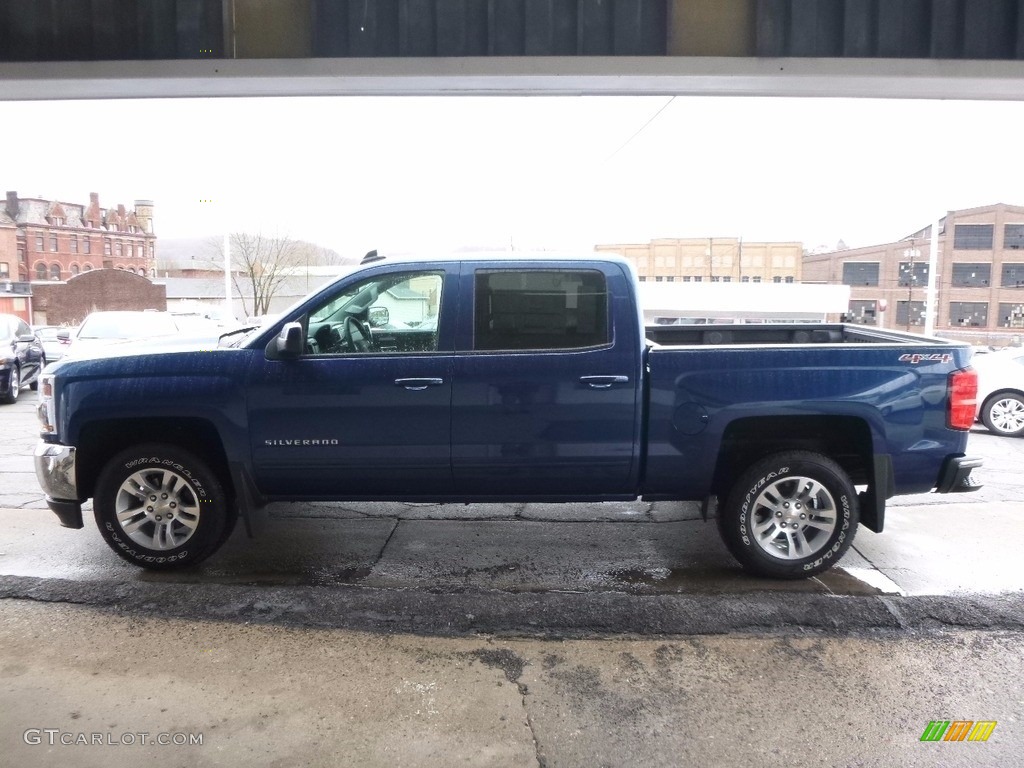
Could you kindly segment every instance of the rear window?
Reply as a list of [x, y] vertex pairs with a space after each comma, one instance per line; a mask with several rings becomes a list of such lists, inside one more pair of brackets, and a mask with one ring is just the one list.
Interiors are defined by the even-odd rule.
[[478, 351], [576, 349], [604, 345], [610, 342], [608, 326], [608, 297], [605, 276], [597, 270], [562, 271], [483, 270], [476, 272], [475, 291], [474, 349]]

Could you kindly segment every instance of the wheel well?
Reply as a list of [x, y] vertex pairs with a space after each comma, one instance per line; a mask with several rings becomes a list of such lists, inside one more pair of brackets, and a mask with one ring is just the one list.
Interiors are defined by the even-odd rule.
[[854, 417], [820, 416], [781, 416], [740, 419], [728, 425], [724, 434], [712, 484], [713, 492], [721, 497], [728, 493], [734, 478], [758, 460], [775, 453], [791, 450], [805, 450], [825, 455], [840, 465], [855, 485], [867, 484], [871, 481], [873, 448], [870, 429], [864, 420]]
[[[206, 462], [218, 477], [229, 495], [234, 495], [226, 456], [220, 436], [212, 423], [201, 419], [178, 419], [141, 419], [119, 419], [89, 424], [82, 429], [76, 450], [77, 463], [76, 468], [79, 496], [85, 498], [93, 496], [97, 478], [109, 460], [118, 452], [138, 443], [161, 442], [176, 445], [193, 453]], [[145, 438], [141, 435], [160, 435], [159, 439]]]
[[1011, 388], [1003, 388], [994, 391], [987, 395], [982, 402], [983, 405], [997, 396], [1010, 394], [1024, 400], [1024, 392]]

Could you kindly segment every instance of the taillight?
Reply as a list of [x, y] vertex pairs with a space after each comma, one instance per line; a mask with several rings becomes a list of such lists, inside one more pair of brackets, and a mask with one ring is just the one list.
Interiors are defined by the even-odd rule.
[[976, 371], [970, 368], [954, 371], [949, 377], [948, 396], [948, 425], [951, 429], [966, 430], [970, 429], [975, 420], [977, 408], [977, 400], [978, 380]]

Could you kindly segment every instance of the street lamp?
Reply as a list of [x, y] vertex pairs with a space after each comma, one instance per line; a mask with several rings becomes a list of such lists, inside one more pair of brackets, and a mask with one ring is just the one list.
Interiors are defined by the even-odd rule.
[[907, 276], [908, 288], [907, 315], [907, 330], [910, 331], [912, 322], [911, 317], [913, 298], [913, 288], [916, 281], [915, 260], [921, 255], [919, 249], [912, 247], [903, 251], [904, 258], [909, 259], [908, 278]]

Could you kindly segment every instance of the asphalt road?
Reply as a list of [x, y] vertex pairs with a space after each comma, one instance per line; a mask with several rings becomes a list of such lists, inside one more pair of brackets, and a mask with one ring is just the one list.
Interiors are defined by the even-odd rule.
[[[1016, 543], [1024, 531], [1024, 441], [973, 433], [970, 450], [986, 458], [981, 492], [955, 497], [928, 495], [893, 500], [884, 535], [862, 530], [841, 566], [815, 580], [779, 583], [745, 577], [695, 509], [674, 504], [530, 505], [460, 505], [328, 504], [274, 505], [266, 536], [250, 542], [240, 528], [219, 555], [186, 574], [152, 574], [127, 565], [109, 551], [90, 522], [81, 532], [62, 529], [42, 502], [30, 461], [36, 434], [33, 396], [20, 402], [0, 409], [0, 739], [0, 753], [18, 765], [453, 765], [609, 766], [748, 765], [1012, 765], [1024, 751], [1024, 594]], [[997, 721], [986, 743], [921, 743], [930, 720]], [[202, 734], [203, 745], [161, 746], [139, 743], [139, 733]]]

